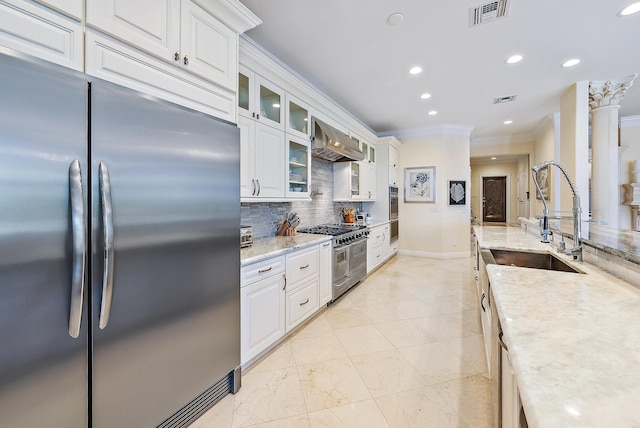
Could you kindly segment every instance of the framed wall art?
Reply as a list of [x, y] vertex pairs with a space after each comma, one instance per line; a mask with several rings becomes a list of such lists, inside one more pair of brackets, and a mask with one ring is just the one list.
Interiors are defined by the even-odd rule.
[[430, 166], [426, 167], [404, 168], [404, 202], [412, 202], [435, 203], [436, 179], [436, 166]]
[[[545, 200], [549, 201], [550, 170], [548, 165], [547, 165], [536, 172], [536, 179], [540, 187], [540, 190]], [[536, 199], [541, 200], [540, 193], [536, 190]]]
[[462, 180], [448, 180], [448, 192], [449, 194], [448, 205], [453, 206], [462, 206], [466, 205], [466, 181]]

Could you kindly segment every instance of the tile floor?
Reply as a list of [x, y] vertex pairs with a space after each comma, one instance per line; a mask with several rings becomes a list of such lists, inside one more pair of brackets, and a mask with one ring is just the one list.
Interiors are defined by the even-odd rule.
[[193, 424], [192, 428], [227, 428], [252, 427], [256, 428], [377, 427], [454, 427], [477, 428], [492, 427], [491, 392], [486, 367], [475, 287], [471, 273], [471, 259], [437, 260], [398, 255], [329, 307], [274, 350], [243, 373], [242, 387], [236, 395], [229, 395]]

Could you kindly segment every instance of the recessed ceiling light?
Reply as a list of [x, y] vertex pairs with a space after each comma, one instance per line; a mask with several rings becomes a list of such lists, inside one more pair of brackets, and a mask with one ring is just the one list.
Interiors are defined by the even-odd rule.
[[430, 112], [429, 110], [428, 115], [432, 116], [437, 114], [437, 111], [433, 110], [431, 111]]
[[491, 160], [495, 160], [498, 158], [494, 157], [491, 157]]
[[580, 63], [580, 59], [575, 58], [565, 61], [561, 66], [565, 68], [574, 66]]
[[507, 120], [503, 122], [505, 123], [503, 124], [508, 125], [513, 123], [513, 121], [511, 120]]
[[505, 61], [505, 62], [509, 64], [514, 64], [519, 62], [522, 61], [523, 57], [522, 55], [514, 55], [510, 57]]
[[393, 13], [387, 18], [387, 22], [391, 25], [396, 25], [400, 24], [403, 20], [404, 18], [403, 14], [399, 13]]
[[627, 16], [635, 13], [640, 12], [640, 2], [636, 2], [628, 6], [621, 10], [618, 14], [620, 16]]
[[414, 75], [418, 74], [422, 72], [422, 68], [418, 66], [413, 66], [409, 71], [410, 74]]
[[422, 99], [427, 99], [431, 97], [431, 94], [427, 93], [423, 93], [420, 97]]

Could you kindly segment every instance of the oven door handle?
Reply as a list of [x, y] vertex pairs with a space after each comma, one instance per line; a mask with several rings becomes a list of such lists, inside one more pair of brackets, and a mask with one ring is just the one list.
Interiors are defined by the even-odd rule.
[[349, 246], [351, 244], [340, 244], [342, 245], [334, 246], [333, 249], [335, 251], [337, 251]]

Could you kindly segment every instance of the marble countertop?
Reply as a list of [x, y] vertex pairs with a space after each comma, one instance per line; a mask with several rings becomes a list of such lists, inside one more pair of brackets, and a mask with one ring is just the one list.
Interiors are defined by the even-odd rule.
[[279, 236], [257, 239], [251, 247], [242, 248], [240, 252], [241, 266], [245, 266], [257, 262], [273, 257], [286, 254], [290, 252], [332, 240], [332, 236], [313, 234], [299, 233], [295, 236]]
[[[528, 421], [530, 427], [640, 427], [640, 413], [636, 410], [640, 389], [640, 290], [590, 264], [573, 262], [586, 274], [578, 274], [508, 266], [488, 265], [487, 270], [496, 306]], [[550, 247], [517, 227], [475, 226], [475, 231], [481, 248], [510, 248], [540, 251], [553, 251]], [[568, 256], [559, 255], [568, 261]]]

